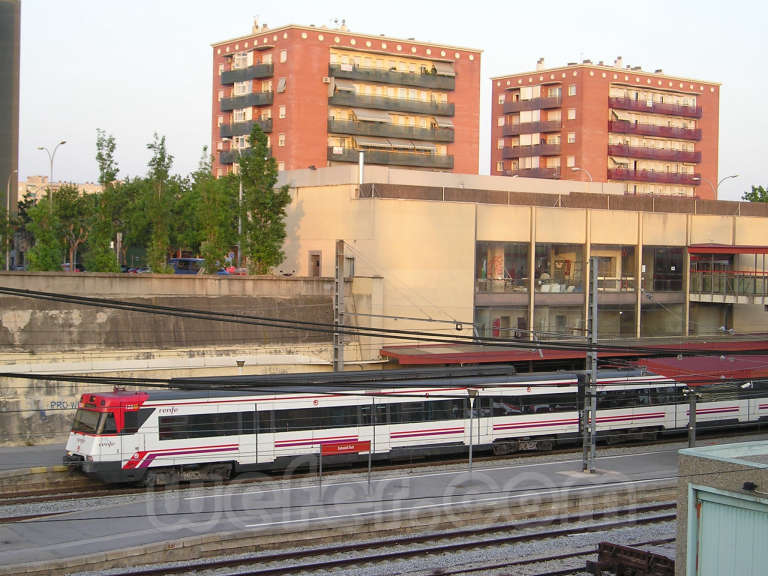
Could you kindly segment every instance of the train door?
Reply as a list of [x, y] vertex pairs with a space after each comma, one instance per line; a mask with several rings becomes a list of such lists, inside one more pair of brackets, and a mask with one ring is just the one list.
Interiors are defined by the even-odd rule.
[[262, 404], [259, 409], [255, 403], [253, 409], [255, 420], [255, 425], [252, 437], [253, 439], [253, 450], [256, 463], [273, 462], [275, 458], [275, 433], [274, 412], [271, 406]]
[[[492, 401], [491, 397], [487, 397], [477, 396], [472, 403], [472, 413], [470, 418], [469, 410], [467, 409], [465, 421], [466, 431], [466, 444], [470, 444], [469, 435], [471, 431], [473, 445], [488, 444], [492, 442], [491, 432], [492, 424]], [[467, 407], [468, 409], [470, 401], [467, 399]]]
[[390, 434], [387, 404], [375, 397], [371, 404], [360, 405], [360, 421], [361, 425], [359, 435], [359, 440], [362, 441], [370, 440], [373, 453], [385, 453], [390, 451]]
[[[139, 457], [139, 453], [145, 451], [145, 433], [139, 433], [138, 430], [141, 424], [140, 420], [145, 421], [147, 413], [151, 413], [153, 409], [145, 409], [139, 410], [127, 408], [124, 404], [118, 407], [123, 425], [123, 427], [119, 434], [121, 468], [132, 458]], [[144, 417], [140, 418], [140, 413]]]

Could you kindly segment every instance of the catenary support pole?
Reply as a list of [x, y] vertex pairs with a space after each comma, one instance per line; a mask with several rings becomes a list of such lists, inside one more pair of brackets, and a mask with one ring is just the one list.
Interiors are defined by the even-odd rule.
[[344, 323], [344, 240], [336, 240], [336, 247], [335, 271], [334, 294], [334, 322], [333, 345], [333, 367], [335, 372], [344, 372], [344, 355], [343, 332], [342, 327]]

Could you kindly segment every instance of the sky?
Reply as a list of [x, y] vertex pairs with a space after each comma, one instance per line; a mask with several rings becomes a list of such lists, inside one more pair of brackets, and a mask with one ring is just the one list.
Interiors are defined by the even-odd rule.
[[62, 140], [68, 141], [55, 152], [54, 181], [92, 182], [97, 179], [95, 139], [97, 127], [115, 136], [121, 177], [145, 175], [150, 154], [146, 147], [155, 132], [166, 137], [176, 173], [187, 174], [197, 167], [205, 144], [210, 146], [212, 91], [212, 43], [248, 34], [255, 18], [273, 28], [288, 24], [327, 26], [344, 19], [350, 31], [481, 49], [480, 174], [489, 174], [491, 77], [534, 70], [537, 59], [543, 57], [548, 68], [586, 59], [611, 63], [620, 55], [626, 63], [650, 71], [660, 68], [667, 74], [722, 83], [720, 106], [719, 178], [738, 173], [739, 177], [724, 181], [719, 190], [719, 199], [736, 200], [753, 185], [768, 185], [766, 169], [768, 116], [763, 113], [768, 86], [765, 62], [768, 50], [764, 24], [768, 19], [768, 3], [753, 0], [575, 1], [548, 0], [544, 3], [526, 1], [420, 2], [390, 0], [386, 3], [306, 0], [261, 1], [229, 0], [22, 0], [19, 173], [22, 180], [32, 175], [49, 175], [49, 156], [38, 146], [52, 148]]

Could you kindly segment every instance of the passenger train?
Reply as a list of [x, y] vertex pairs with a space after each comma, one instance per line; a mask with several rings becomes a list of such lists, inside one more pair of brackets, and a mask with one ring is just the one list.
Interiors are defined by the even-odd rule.
[[[463, 377], [440, 380], [417, 378], [372, 391], [366, 386], [323, 386], [283, 386], [236, 388], [224, 388], [221, 379], [197, 379], [198, 388], [83, 393], [66, 446], [64, 462], [105, 483], [169, 484], [189, 480], [225, 480], [242, 471], [285, 467], [296, 457], [317, 455], [323, 446], [369, 441], [372, 458], [394, 460], [407, 456], [467, 451], [467, 446], [500, 454], [531, 450], [545, 450], [576, 441], [580, 438], [581, 375], [569, 373], [537, 373], [521, 375]], [[684, 395], [685, 385], [639, 370], [600, 371], [598, 382], [597, 436], [603, 440], [652, 439], [661, 433], [687, 429], [689, 404]], [[730, 394], [704, 394], [697, 407], [697, 426], [746, 423], [768, 418], [768, 388], [746, 390], [734, 385]], [[473, 391], [471, 415], [469, 390]]]

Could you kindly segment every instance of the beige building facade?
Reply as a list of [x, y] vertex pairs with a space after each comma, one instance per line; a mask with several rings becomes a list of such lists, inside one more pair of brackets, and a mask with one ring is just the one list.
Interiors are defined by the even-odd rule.
[[[302, 276], [334, 276], [336, 239], [345, 240], [346, 270], [354, 270], [353, 291], [369, 294], [368, 310], [380, 316], [357, 319], [362, 324], [443, 334], [524, 339], [585, 338], [590, 256], [598, 257], [598, 327], [601, 338], [651, 338], [768, 331], [765, 255], [768, 239], [768, 206], [751, 203], [625, 195], [621, 183], [594, 183], [589, 193], [582, 182], [450, 174], [428, 174], [378, 167], [365, 167], [362, 176], [356, 167], [332, 167], [327, 169], [291, 171], [281, 174], [281, 183], [289, 185], [293, 199], [288, 211], [288, 237], [281, 271]], [[346, 308], [354, 313], [354, 302]]]
[[35, 201], [45, 196], [49, 187], [55, 192], [65, 185], [72, 185], [77, 187], [81, 194], [90, 194], [102, 192], [102, 188], [101, 184], [88, 182], [84, 183], [54, 182], [49, 184], [49, 176], [37, 176], [29, 176], [26, 180], [18, 182], [18, 201], [22, 201], [27, 193]]

